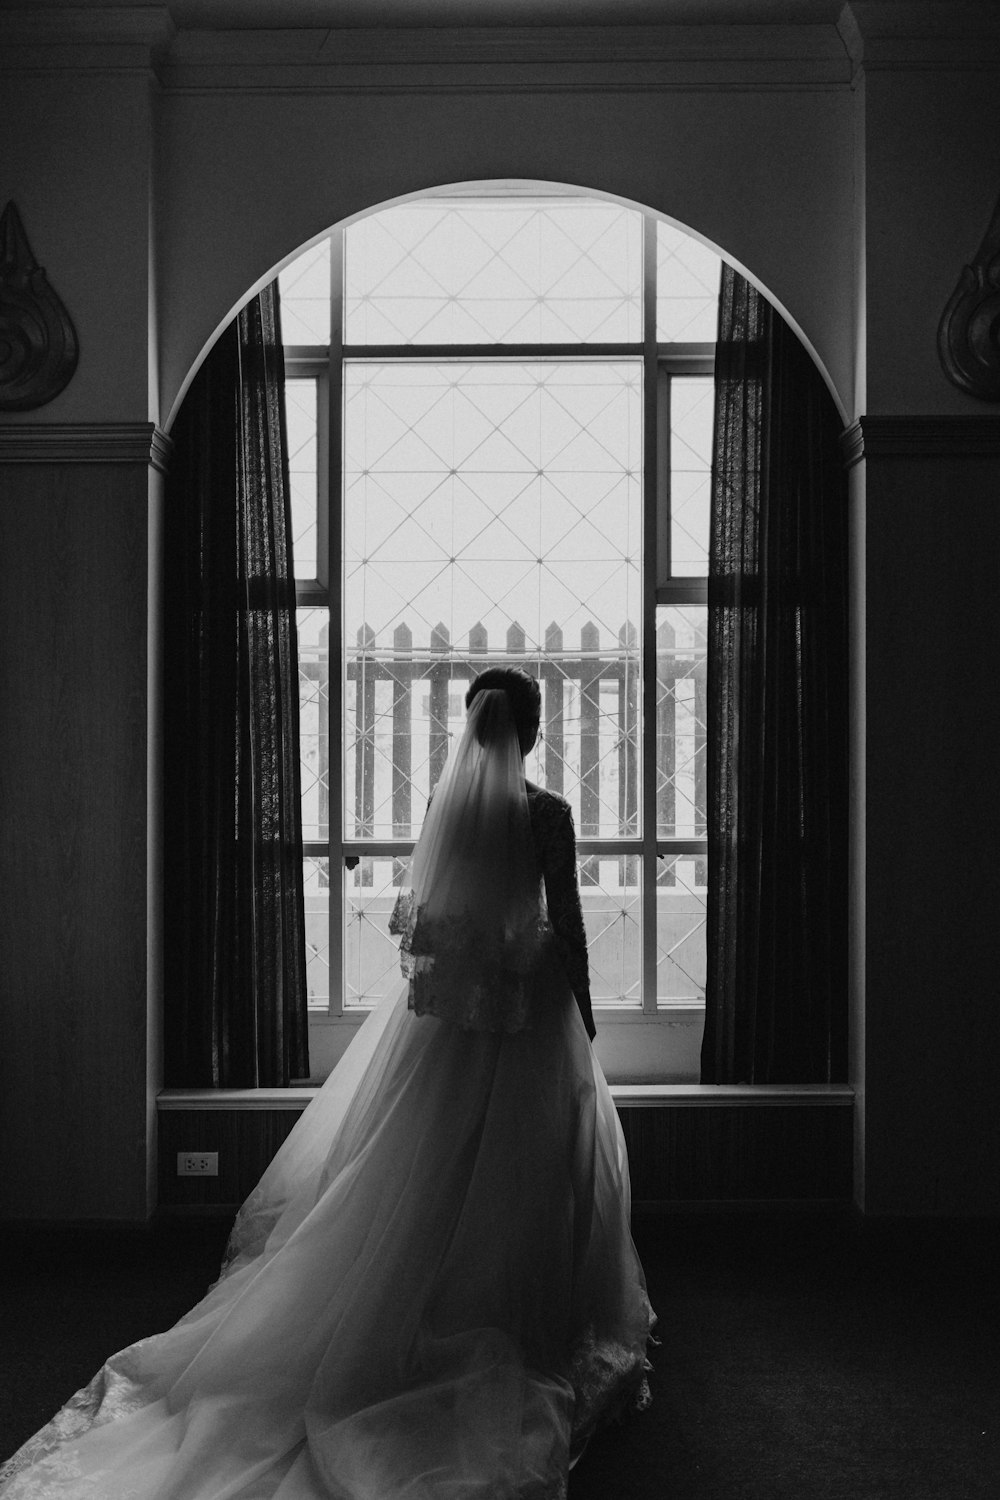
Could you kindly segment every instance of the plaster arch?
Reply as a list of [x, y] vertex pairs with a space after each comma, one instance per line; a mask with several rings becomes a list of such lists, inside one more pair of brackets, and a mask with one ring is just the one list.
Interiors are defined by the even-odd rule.
[[857, 332], [853, 281], [856, 263], [851, 98], [843, 92], [743, 93], [542, 94], [522, 93], [299, 97], [178, 95], [164, 101], [155, 250], [160, 423], [169, 430], [196, 367], [240, 306], [286, 262], [337, 224], [450, 185], [495, 181], [569, 185], [650, 210], [716, 247], [773, 301], [817, 360], [845, 421], [854, 413]]
[[[795, 332], [817, 366], [846, 425], [845, 408], [830, 372], [815, 348], [790, 311], [781, 305], [769, 290], [750, 269], [738, 263], [725, 247], [713, 243], [690, 226], [665, 213], [657, 213], [644, 205], [627, 201], [618, 195], [596, 191], [582, 184], [554, 183], [504, 180], [502, 187], [513, 195], [522, 190], [526, 194], [571, 192], [593, 198], [603, 198], [661, 219], [704, 243], [729, 262], [766, 297], [770, 300]], [[353, 215], [336, 226], [329, 226], [289, 252], [254, 283], [219, 323], [206, 342], [181, 385], [168, 420], [168, 426], [173, 422], [192, 380], [217, 339], [242, 307], [285, 267], [336, 227], [343, 228], [400, 203], [418, 201], [458, 190], [468, 193], [481, 189], [485, 195], [500, 185], [494, 181], [452, 183], [399, 196], [388, 203], [380, 203]]]

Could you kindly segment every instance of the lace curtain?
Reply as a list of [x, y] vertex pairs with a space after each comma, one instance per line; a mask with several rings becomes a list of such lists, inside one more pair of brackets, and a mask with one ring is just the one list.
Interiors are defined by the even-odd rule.
[[707, 999], [701, 1080], [712, 1084], [840, 1081], [846, 1075], [847, 878], [847, 485], [839, 448], [840, 417], [819, 373], [801, 343], [766, 300], [730, 267], [724, 265], [720, 300], [709, 587], [708, 725], [709, 874]]
[[297, 649], [283, 389], [285, 379], [276, 282], [250, 301], [217, 342], [191, 386], [174, 430], [175, 452], [167, 487], [165, 557], [166, 633], [166, 988], [165, 1068], [168, 1085], [227, 1087], [280, 1086], [309, 1073], [300, 813]]

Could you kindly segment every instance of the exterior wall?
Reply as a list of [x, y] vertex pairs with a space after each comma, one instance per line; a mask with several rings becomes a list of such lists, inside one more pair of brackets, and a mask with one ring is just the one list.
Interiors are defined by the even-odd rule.
[[[933, 343], [938, 315], [964, 261], [979, 245], [1000, 177], [1000, 142], [994, 129], [1000, 47], [988, 42], [942, 52], [936, 41], [878, 46], [852, 32], [853, 63], [828, 27], [805, 61], [741, 61], [743, 43], [709, 38], [654, 74], [637, 64], [612, 86], [504, 63], [456, 86], [425, 57], [419, 86], [374, 68], [331, 83], [246, 61], [245, 42], [223, 36], [198, 45], [199, 74], [181, 37], [151, 92], [148, 37], [5, 50], [2, 194], [18, 202], [32, 246], [78, 326], [82, 354], [76, 378], [50, 406], [0, 421], [0, 656], [5, 709], [0, 738], [4, 890], [0, 980], [5, 1032], [0, 1094], [2, 1214], [18, 1217], [141, 1217], [148, 1211], [158, 1026], [155, 719], [155, 522], [145, 462], [80, 462], [87, 441], [104, 443], [113, 424], [169, 423], [193, 368], [233, 310], [277, 265], [337, 220], [436, 184], [501, 177], [576, 183], [652, 206], [718, 245], [769, 291], [816, 351], [847, 417], [982, 415], [940, 375]], [[855, 719], [854, 908], [854, 1073], [864, 1095], [857, 1146], [859, 1198], [869, 1212], [996, 1212], [1000, 1173], [991, 1066], [997, 1050], [995, 987], [986, 940], [997, 904], [996, 829], [984, 796], [993, 766], [997, 451], [943, 438], [929, 457], [926, 432], [911, 423], [892, 451], [869, 447], [855, 495]], [[43, 462], [46, 441], [59, 452], [64, 424], [83, 424], [72, 460]], [[30, 462], [8, 462], [30, 428], [42, 446]]]

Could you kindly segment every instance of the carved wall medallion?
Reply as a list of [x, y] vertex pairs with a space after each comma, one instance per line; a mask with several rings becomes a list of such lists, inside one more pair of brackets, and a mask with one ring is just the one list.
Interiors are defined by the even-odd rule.
[[964, 267], [955, 290], [943, 313], [938, 332], [939, 356], [946, 375], [959, 388], [983, 400], [1000, 402], [1000, 204], [998, 200], [990, 225], [973, 262]]
[[65, 388], [75, 371], [78, 358], [77, 336], [67, 311], [47, 281], [45, 271], [35, 261], [15, 205], [9, 201], [0, 220], [0, 411], [25, 411], [48, 403]]

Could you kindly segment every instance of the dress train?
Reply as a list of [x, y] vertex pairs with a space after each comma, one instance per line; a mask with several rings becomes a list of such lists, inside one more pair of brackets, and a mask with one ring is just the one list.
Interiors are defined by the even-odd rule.
[[646, 1345], [653, 1317], [630, 1233], [628, 1167], [620, 1123], [565, 977], [551, 962], [538, 970], [530, 1028], [512, 1033], [472, 1031], [408, 1009], [406, 987], [373, 1011], [237, 1216], [222, 1276], [176, 1326], [119, 1352], [0, 1472], [2, 1500], [472, 1500], [556, 1500], [565, 1495], [567, 1472], [597, 1425], [625, 1405], [644, 1402]]

